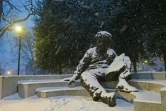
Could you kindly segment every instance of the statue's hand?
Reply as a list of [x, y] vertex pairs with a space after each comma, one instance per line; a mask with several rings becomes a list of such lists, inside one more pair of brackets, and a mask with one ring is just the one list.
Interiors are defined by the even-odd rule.
[[78, 76], [74, 75], [73, 76], [69, 78], [65, 78], [64, 81], [68, 81], [68, 85], [69, 85], [75, 82], [76, 81], [76, 77]]
[[74, 80], [70, 80], [68, 83], [68, 85], [70, 85], [76, 81]]
[[64, 78], [63, 81], [70, 81], [71, 77], [67, 78]]

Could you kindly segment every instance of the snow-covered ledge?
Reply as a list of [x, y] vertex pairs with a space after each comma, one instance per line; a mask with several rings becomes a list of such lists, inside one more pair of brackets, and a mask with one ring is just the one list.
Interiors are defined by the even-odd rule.
[[[58, 77], [59, 75], [34, 75], [36, 76], [32, 75], [27, 75], [23, 76], [0, 76], [0, 99], [2, 99], [4, 97], [17, 93], [17, 85], [18, 81], [23, 80], [36, 80], [51, 79], [59, 79], [59, 77]], [[134, 80], [135, 79], [162, 79], [166, 80], [166, 72], [157, 72], [153, 73], [140, 73], [132, 74]], [[73, 75], [71, 74], [64, 74], [60, 76], [63, 76], [63, 78], [67, 77], [71, 77]], [[110, 85], [112, 86], [111, 84], [103, 83], [110, 87]]]
[[145, 72], [141, 73], [132, 73], [132, 78], [135, 79], [151, 79], [155, 80], [158, 79], [162, 80], [166, 80], [166, 72], [154, 72], [148, 73]]
[[14, 94], [18, 92], [17, 90], [19, 89], [17, 89], [18, 83], [17, 85], [18, 81], [23, 80], [45, 80], [56, 79], [60, 79], [70, 77], [73, 75], [71, 74], [64, 74], [62, 75], [28, 75], [12, 76], [0, 76], [0, 99], [1, 99], [7, 96]]
[[2, 97], [2, 76], [0, 76], [0, 100]]
[[166, 87], [165, 87], [160, 90], [161, 98], [162, 105], [163, 111], [166, 111]]
[[[135, 80], [132, 80], [131, 79], [130, 84], [138, 88], [141, 87], [142, 90], [147, 90], [152, 92], [156, 92], [156, 93], [160, 94], [161, 98], [161, 104], [162, 102], [161, 106], [162, 104], [161, 108], [162, 106], [162, 111], [166, 111], [166, 80], [144, 80], [146, 79], [142, 80], [137, 80], [139, 79]], [[159, 110], [154, 110], [157, 111]], [[153, 97], [152, 95], [151, 97]]]

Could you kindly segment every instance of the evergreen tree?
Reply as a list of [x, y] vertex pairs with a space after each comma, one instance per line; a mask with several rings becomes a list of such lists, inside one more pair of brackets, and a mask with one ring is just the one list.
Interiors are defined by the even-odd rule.
[[145, 36], [145, 45], [147, 50], [150, 54], [150, 56], [154, 57], [163, 57], [164, 59], [165, 69], [166, 71], [166, 23], [166, 1], [164, 0], [159, 0], [155, 1], [151, 0], [146, 0], [148, 1], [140, 1], [143, 3], [146, 8], [145, 12], [147, 12], [146, 15], [146, 33], [144, 34]]
[[[59, 71], [59, 73], [62, 73], [62, 67], [71, 67], [77, 64], [87, 49], [94, 44], [94, 36], [98, 31], [105, 30], [113, 34], [113, 42], [115, 51], [119, 54], [124, 53], [131, 58], [132, 62], [134, 65], [134, 70], [136, 73], [136, 62], [141, 58], [148, 58], [147, 52], [156, 52], [147, 48], [151, 47], [149, 44], [154, 40], [146, 37], [156, 38], [151, 35], [153, 35], [154, 27], [158, 27], [162, 24], [164, 24], [165, 18], [165, 9], [164, 6], [166, 5], [161, 3], [164, 1], [159, 1], [145, 0], [147, 1], [139, 0], [104, 0], [77, 0], [79, 1], [71, 0], [65, 0], [61, 1], [51, 0], [44, 0], [38, 2], [36, 12], [37, 16], [35, 21], [36, 25], [35, 29], [36, 33], [35, 52], [35, 58], [36, 64], [41, 68], [53, 72]], [[159, 34], [164, 38], [163, 33]], [[161, 30], [165, 30], [165, 28], [160, 28]]]
[[150, 36], [147, 36], [146, 44], [148, 52], [149, 52], [152, 57], [157, 57], [164, 58], [165, 72], [166, 70], [166, 31], [165, 27], [161, 26], [157, 28], [156, 26], [154, 29], [153, 28], [150, 34], [147, 34]]
[[125, 52], [131, 59], [133, 63], [134, 67], [134, 71], [136, 72], [136, 62], [140, 57], [148, 59], [152, 55], [164, 56], [164, 50], [163, 50], [166, 46], [162, 45], [165, 41], [165, 24], [164, 26], [166, 19], [166, 1], [160, 0], [156, 1], [152, 0], [145, 0], [147, 1], [141, 0], [129, 0], [131, 1], [125, 0], [121, 1], [121, 0], [118, 1], [114, 0], [115, 8], [112, 13], [112, 17], [110, 21], [113, 24], [110, 26], [114, 27], [113, 30], [113, 35], [115, 35], [114, 41], [117, 52], [120, 53]]
[[107, 22], [110, 13], [107, 13], [109, 9], [108, 4], [109, 6], [110, 2], [109, 0], [101, 0], [103, 1], [95, 0], [90, 1], [82, 0], [78, 1], [72, 0], [57, 1], [53, 0], [44, 0], [42, 1], [37, 3], [37, 8], [36, 12], [37, 16], [35, 21], [36, 25], [35, 29], [36, 33], [35, 50], [35, 57], [36, 65], [41, 68], [45, 70], [47, 70], [53, 73], [57, 71], [58, 69], [59, 73], [62, 73], [62, 68], [76, 65], [81, 58], [85, 52], [89, 47], [93, 45], [94, 41], [94, 36], [99, 30], [103, 30], [107, 28], [108, 24], [104, 24]]
[[130, 57], [134, 67], [134, 72], [136, 72], [137, 71], [136, 66], [136, 62], [142, 57], [146, 57], [145, 46], [144, 48], [143, 42], [144, 44], [142, 33], [142, 27], [144, 23], [144, 17], [142, 11], [141, 6], [139, 2], [134, 0], [132, 1], [125, 0], [123, 1], [114, 1], [114, 3], [118, 5], [115, 6], [115, 10], [113, 10], [112, 17], [110, 21], [112, 24], [111, 26], [115, 28], [113, 28], [114, 42], [115, 48], [118, 54], [120, 54], [124, 52], [126, 55]]

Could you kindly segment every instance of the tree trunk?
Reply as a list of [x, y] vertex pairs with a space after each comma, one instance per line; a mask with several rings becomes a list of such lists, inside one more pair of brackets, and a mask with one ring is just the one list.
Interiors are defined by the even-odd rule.
[[166, 53], [164, 53], [164, 66], [166, 72]]
[[34, 65], [33, 68], [33, 74], [36, 75], [37, 75], [36, 71], [36, 67]]
[[62, 74], [62, 65], [63, 64], [59, 63], [58, 68], [58, 73], [61, 74]]
[[1, 18], [3, 10], [3, 0], [0, 0], [0, 21], [1, 23]]
[[133, 58], [133, 63], [134, 71], [136, 74], [137, 70], [136, 58]]

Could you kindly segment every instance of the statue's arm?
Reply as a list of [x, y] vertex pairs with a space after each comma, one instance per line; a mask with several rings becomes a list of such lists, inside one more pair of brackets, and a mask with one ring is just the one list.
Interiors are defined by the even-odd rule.
[[91, 60], [91, 52], [90, 54], [89, 49], [84, 55], [80, 62], [79, 63], [77, 67], [75, 72], [74, 73], [74, 74], [70, 79], [68, 83], [68, 85], [69, 85], [74, 82], [76, 81], [74, 80], [78, 80], [80, 77], [80, 76], [82, 73], [83, 72], [87, 69]]
[[90, 58], [90, 53], [87, 52], [89, 51], [87, 51], [79, 63], [79, 65], [77, 67], [75, 72], [74, 73], [74, 74], [70, 79], [68, 83], [68, 85], [69, 85], [74, 82], [76, 81], [74, 80], [78, 80], [80, 77], [80, 76], [82, 73], [83, 72], [86, 70], [89, 65], [91, 59]]
[[72, 75], [76, 77], [75, 78], [76, 80], [80, 78], [80, 76], [82, 73], [83, 72], [88, 68], [91, 58], [90, 53], [87, 51], [84, 55], [82, 59], [80, 61], [77, 67], [74, 75]]

